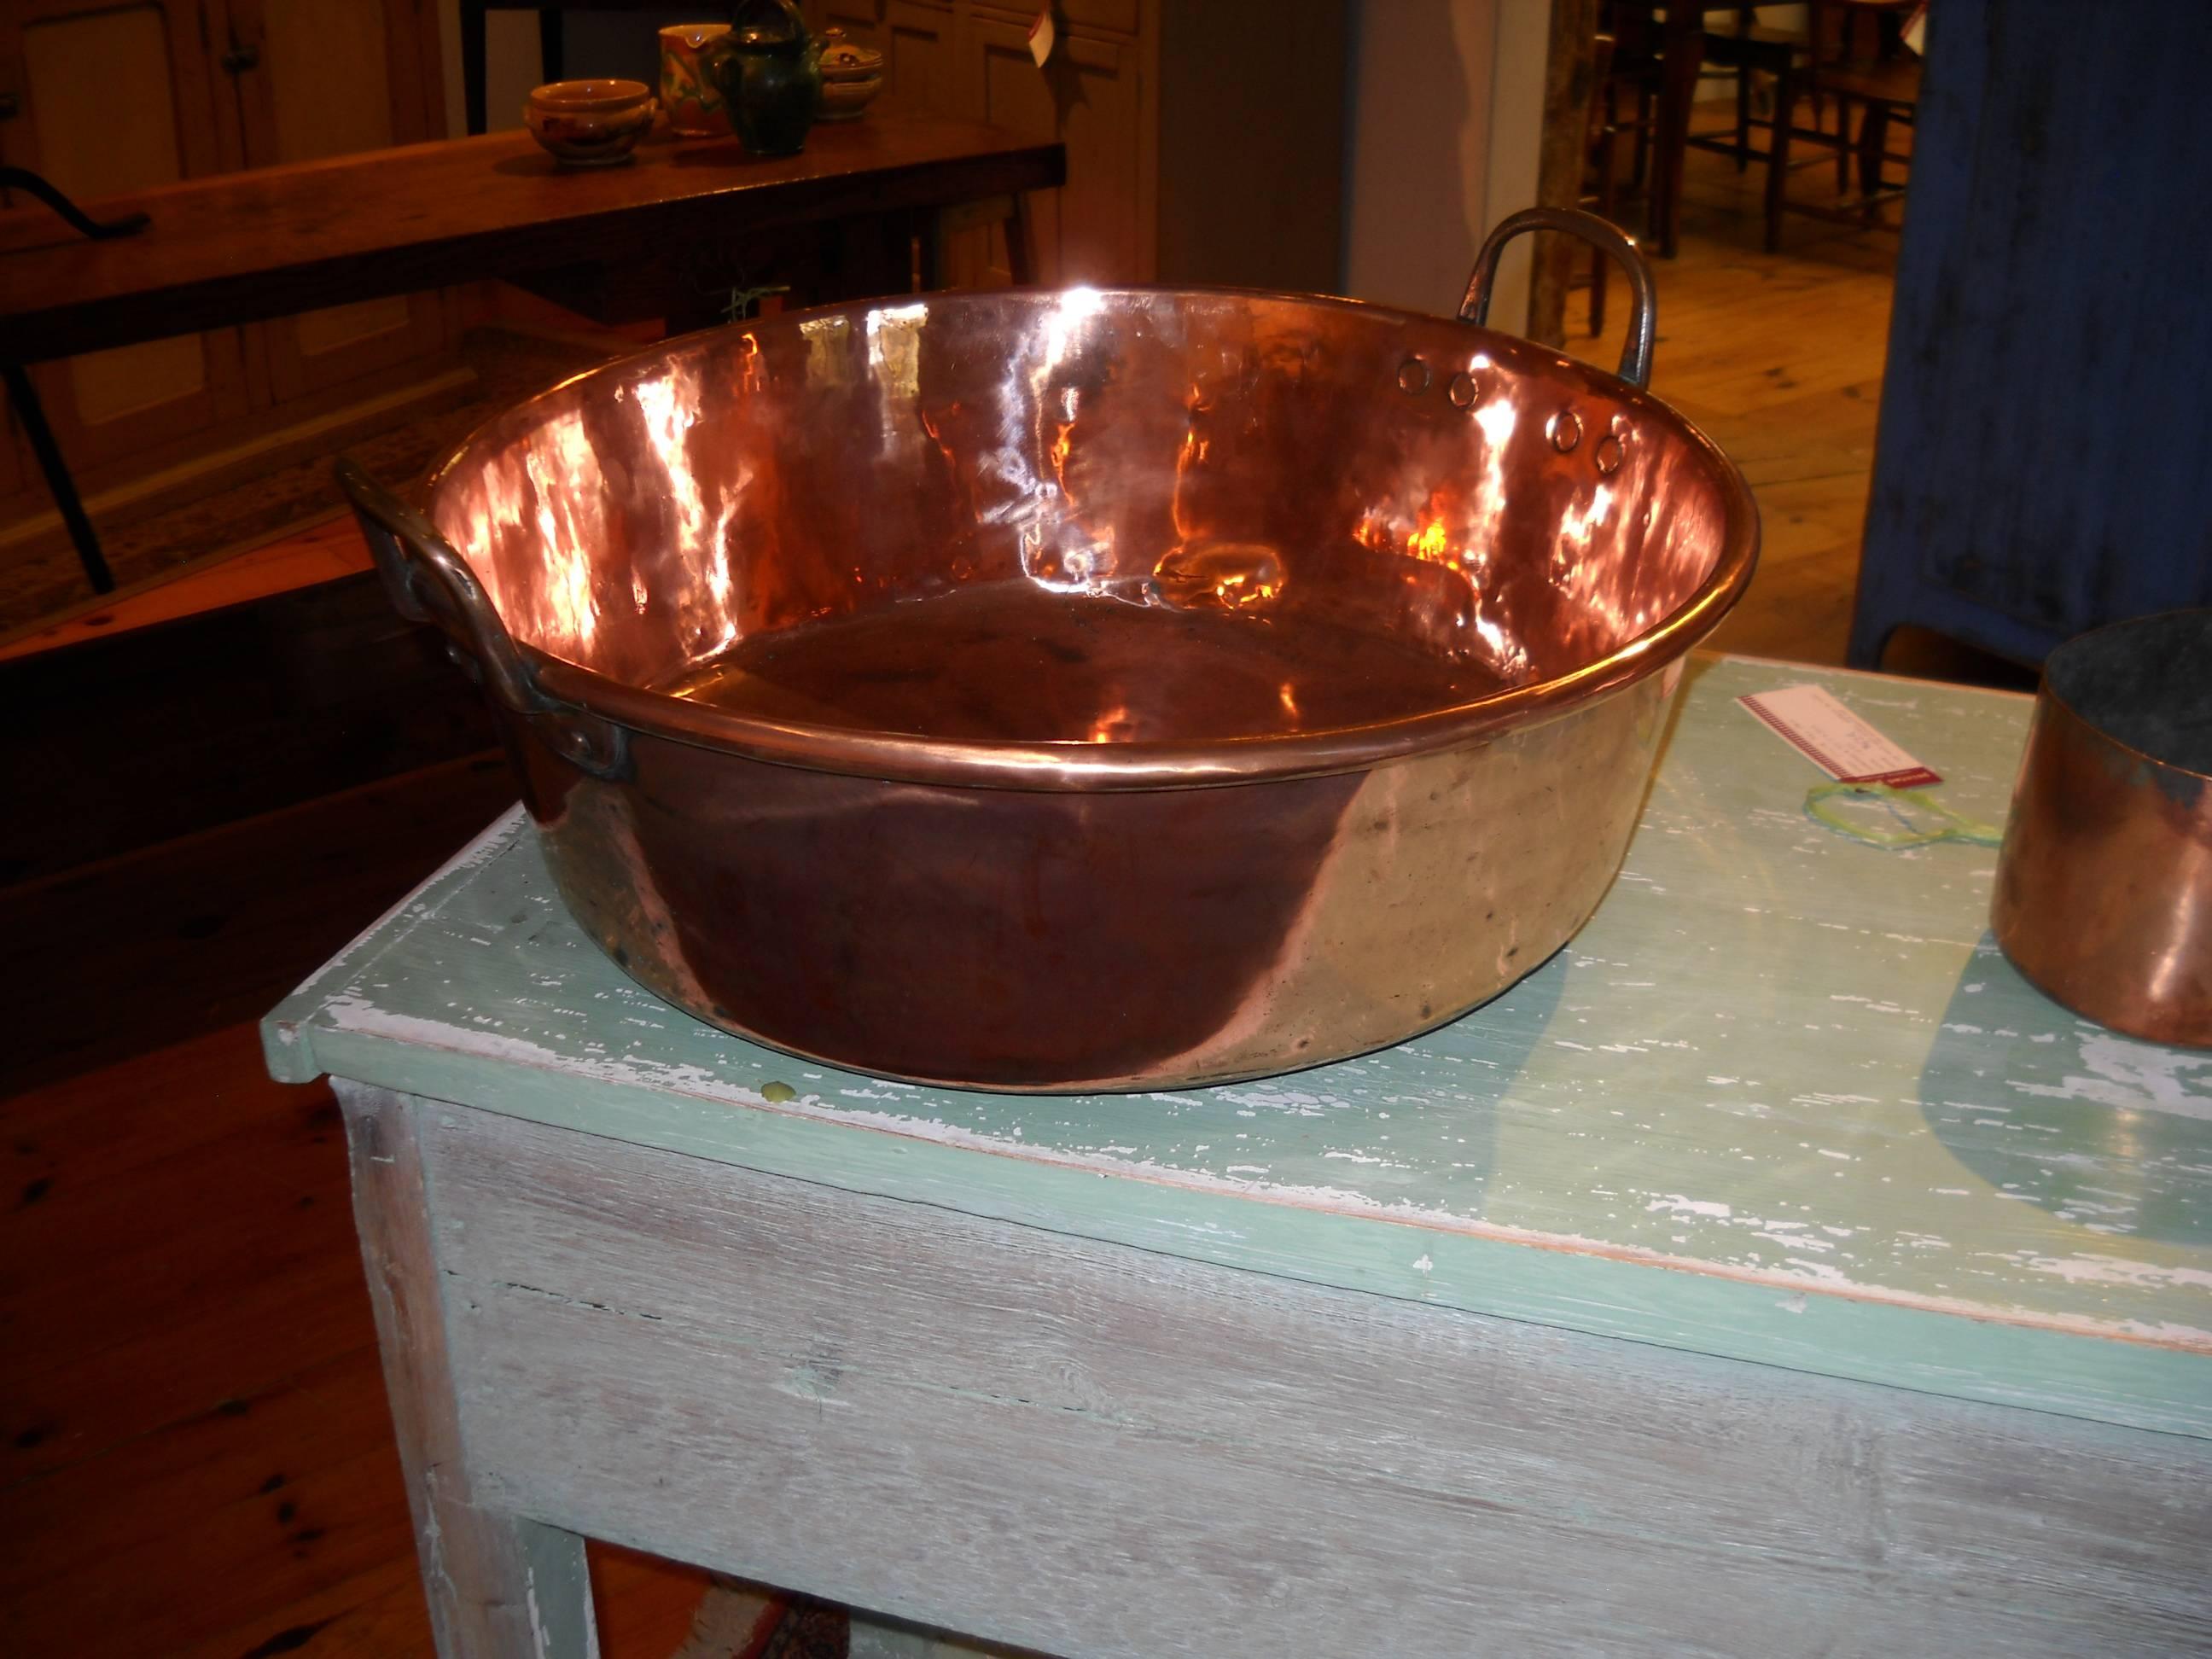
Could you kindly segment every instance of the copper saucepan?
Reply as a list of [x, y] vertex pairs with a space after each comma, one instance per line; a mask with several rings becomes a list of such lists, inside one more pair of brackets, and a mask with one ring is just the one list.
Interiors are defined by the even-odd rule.
[[2161, 613], [2110, 625], [2063, 643], [2047, 657], [2000, 860], [1991, 925], [2000, 945], [2024, 975], [2064, 1006], [2122, 1032], [2166, 1043], [2212, 1047], [2212, 608]]
[[[1653, 332], [1651, 280], [1630, 240], [1590, 216], [1540, 210], [1507, 221], [1485, 246], [1456, 320], [1315, 297], [1196, 289], [968, 291], [843, 306], [693, 336], [575, 379], [488, 423], [434, 475], [426, 519], [345, 465], [340, 473], [402, 611], [442, 626], [494, 702], [556, 882], [578, 921], [633, 977], [702, 1018], [786, 1050], [865, 1073], [968, 1086], [1039, 1091], [1175, 1086], [1287, 1070], [1392, 1043], [1487, 1000], [1547, 958], [1586, 919], [1617, 871], [1648, 780], [1679, 660], [1743, 592], [1756, 555], [1756, 509], [1738, 473], [1709, 441], [1644, 390]], [[1620, 377], [1481, 326], [1500, 247], [1534, 227], [1568, 229], [1613, 251], [1629, 268], [1636, 307]]]

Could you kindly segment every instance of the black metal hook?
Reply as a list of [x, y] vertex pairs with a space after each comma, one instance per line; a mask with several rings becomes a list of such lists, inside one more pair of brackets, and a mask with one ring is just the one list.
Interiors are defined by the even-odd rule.
[[26, 168], [0, 165], [0, 190], [21, 190], [37, 198], [82, 234], [92, 240], [106, 240], [131, 234], [143, 229], [150, 222], [149, 216], [142, 211], [110, 221], [96, 221], [80, 210], [68, 197], [40, 175]]

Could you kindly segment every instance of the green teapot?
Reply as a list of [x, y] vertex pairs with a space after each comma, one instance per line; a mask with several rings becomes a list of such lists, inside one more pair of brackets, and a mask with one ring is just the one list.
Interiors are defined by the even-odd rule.
[[816, 115], [821, 93], [820, 53], [792, 0], [750, 0], [738, 9], [729, 32], [710, 43], [703, 54], [708, 72], [722, 95], [734, 130], [749, 152], [767, 156], [799, 154]]

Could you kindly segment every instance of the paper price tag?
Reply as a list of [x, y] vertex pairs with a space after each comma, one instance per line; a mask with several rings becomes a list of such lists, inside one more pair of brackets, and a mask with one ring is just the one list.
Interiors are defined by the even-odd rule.
[[1736, 700], [1752, 714], [1839, 782], [1880, 782], [1902, 788], [1940, 783], [1940, 775], [1893, 742], [1822, 687], [1807, 684], [1743, 696]]
[[1036, 65], [1041, 69], [1045, 65], [1056, 42], [1056, 31], [1050, 4], [1042, 8], [1027, 31], [1028, 46]]

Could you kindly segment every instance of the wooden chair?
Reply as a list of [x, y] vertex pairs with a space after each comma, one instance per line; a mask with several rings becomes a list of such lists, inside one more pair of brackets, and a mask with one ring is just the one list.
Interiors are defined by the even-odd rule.
[[[1813, 51], [1805, 73], [1778, 85], [1767, 199], [1769, 250], [1775, 246], [1780, 213], [1788, 211], [1844, 222], [1874, 224], [1881, 204], [1903, 197], [1904, 185], [1887, 182], [1887, 163], [1909, 161], [1909, 155], [1889, 149], [1892, 125], [1911, 125], [1919, 97], [1922, 64], [1901, 45], [1900, 31], [1906, 8], [1899, 0], [1808, 0]], [[1789, 200], [1786, 190], [1790, 140], [1797, 136], [1789, 103], [1800, 95], [1833, 100], [1838, 110], [1838, 133], [1832, 141], [1837, 167], [1838, 202], [1832, 206]], [[1859, 196], [1848, 198], [1854, 157], [1859, 171]], [[1859, 134], [1852, 138], [1850, 122], [1854, 106], [1861, 112]]]
[[[1585, 185], [1579, 204], [1618, 224], [1620, 217], [1619, 143], [1625, 137], [1633, 142], [1632, 184], [1640, 183], [1647, 171], [1655, 128], [1656, 56], [1622, 53], [1618, 38], [1601, 33], [1595, 40]], [[1588, 276], [1571, 284], [1590, 289], [1589, 327], [1592, 337], [1603, 333], [1611, 260], [1602, 251], [1592, 250]]]
[[1771, 118], [1757, 114], [1754, 96], [1755, 80], [1762, 75], [1773, 82], [1802, 73], [1811, 45], [1805, 30], [1771, 27], [1756, 22], [1757, 7], [1747, 4], [1739, 8], [1733, 30], [1707, 29], [1703, 32], [1704, 62], [1733, 73], [1735, 82], [1736, 122], [1732, 136], [1692, 135], [1686, 142], [1691, 147], [1731, 155], [1740, 173], [1747, 170], [1751, 160], [1767, 160], [1767, 151], [1753, 148], [1753, 130], [1771, 127]]
[[[1909, 162], [1909, 153], [1892, 152], [1888, 147], [1891, 125], [1912, 125], [1919, 100], [1923, 68], [1920, 59], [1905, 48], [1899, 34], [1909, 8], [1902, 3], [1880, 4], [1875, 0], [1813, 0], [1812, 14], [1816, 21], [1833, 15], [1843, 48], [1834, 61], [1815, 65], [1814, 87], [1820, 94], [1836, 99], [1845, 129], [1852, 106], [1863, 109], [1859, 138], [1846, 148], [1858, 161], [1862, 200], [1858, 205], [1869, 216], [1879, 203], [1902, 196], [1903, 184], [1890, 187], [1884, 179], [1887, 161]], [[1838, 189], [1848, 188], [1848, 167], [1839, 156]]]

